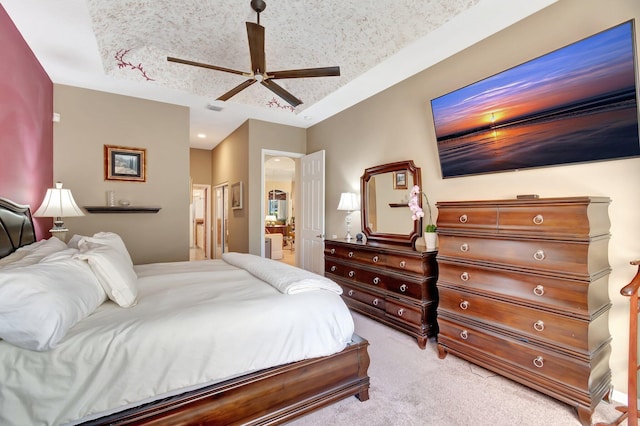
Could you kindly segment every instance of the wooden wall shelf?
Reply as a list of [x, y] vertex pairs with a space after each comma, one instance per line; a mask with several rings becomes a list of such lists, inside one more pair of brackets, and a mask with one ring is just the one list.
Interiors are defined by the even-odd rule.
[[89, 213], [158, 213], [161, 207], [154, 207], [132, 206], [83, 206]]
[[408, 203], [389, 203], [389, 207], [395, 208], [402, 207], [408, 207]]

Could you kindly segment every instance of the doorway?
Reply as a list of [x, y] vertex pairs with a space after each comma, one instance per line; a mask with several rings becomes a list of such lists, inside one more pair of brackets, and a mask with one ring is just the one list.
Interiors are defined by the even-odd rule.
[[[263, 222], [262, 229], [263, 235], [274, 234], [281, 234], [281, 237], [275, 237], [263, 236], [262, 256], [278, 260], [291, 265], [297, 265], [295, 247], [297, 180], [299, 158], [304, 154], [267, 150], [263, 150], [262, 172], [262, 208], [261, 217]], [[274, 242], [279, 247], [273, 247]]]
[[201, 260], [210, 258], [211, 248], [211, 225], [210, 190], [210, 185], [192, 184], [190, 224], [190, 260]]

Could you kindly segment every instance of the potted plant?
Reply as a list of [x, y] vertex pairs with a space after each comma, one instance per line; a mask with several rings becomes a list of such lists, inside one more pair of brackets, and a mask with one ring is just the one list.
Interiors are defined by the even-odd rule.
[[428, 219], [424, 231], [424, 239], [427, 251], [436, 249], [436, 242], [437, 236], [436, 232], [437, 228], [432, 219], [431, 207], [428, 198], [425, 193], [421, 191], [419, 186], [415, 185], [411, 190], [408, 205], [412, 213], [412, 220], [420, 220], [425, 216], [424, 212], [419, 203], [419, 197], [423, 196], [424, 197], [428, 213]]

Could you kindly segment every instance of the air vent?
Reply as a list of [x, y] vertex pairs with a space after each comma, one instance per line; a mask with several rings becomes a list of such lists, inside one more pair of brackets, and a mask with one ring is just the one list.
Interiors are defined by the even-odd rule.
[[219, 112], [223, 110], [223, 108], [222, 107], [211, 104], [207, 104], [206, 107], [206, 109], [208, 109], [212, 111]]

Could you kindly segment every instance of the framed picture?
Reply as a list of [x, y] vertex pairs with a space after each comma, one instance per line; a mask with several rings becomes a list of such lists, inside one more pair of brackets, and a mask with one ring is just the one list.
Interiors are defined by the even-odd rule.
[[407, 172], [405, 171], [396, 171], [398, 172], [393, 172], [393, 188], [395, 189], [404, 190], [408, 189], [407, 176]]
[[242, 185], [241, 181], [231, 185], [231, 205], [232, 209], [242, 209], [243, 205], [242, 200], [243, 200]]
[[637, 98], [634, 22], [629, 21], [439, 97], [431, 101], [442, 176], [446, 178], [487, 173], [515, 171], [524, 169], [640, 157], [640, 140]]
[[139, 148], [129, 148], [120, 146], [104, 145], [105, 180], [133, 181], [136, 182], [146, 182], [146, 150]]

